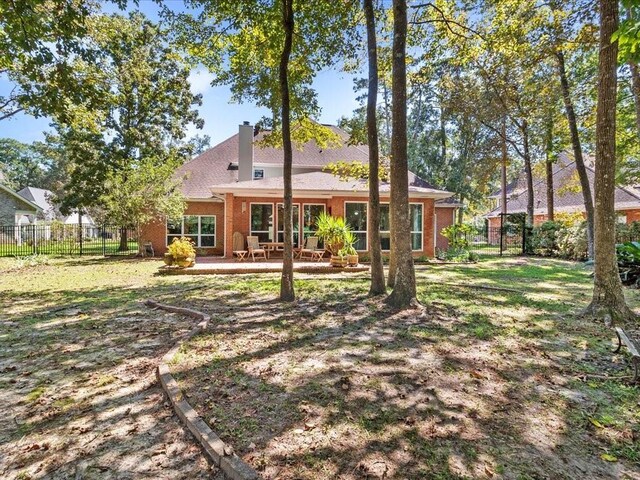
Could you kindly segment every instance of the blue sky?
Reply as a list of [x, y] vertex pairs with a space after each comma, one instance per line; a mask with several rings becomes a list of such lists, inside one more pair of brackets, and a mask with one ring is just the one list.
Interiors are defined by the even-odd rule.
[[[246, 120], [252, 123], [269, 114], [268, 110], [258, 108], [251, 103], [235, 104], [228, 103], [232, 95], [227, 87], [210, 87], [212, 75], [204, 69], [193, 70], [190, 78], [192, 91], [203, 95], [203, 104], [198, 110], [205, 123], [202, 131], [192, 127], [188, 132], [188, 137], [198, 134], [210, 136], [212, 146], [236, 133], [239, 125]], [[349, 115], [358, 106], [353, 89], [353, 76], [334, 70], [320, 71], [313, 85], [318, 95], [318, 102], [322, 110], [318, 120], [322, 123], [336, 124], [338, 117]], [[45, 131], [51, 130], [48, 118], [36, 118], [26, 115], [17, 115], [10, 119], [0, 122], [0, 137], [8, 137], [27, 143], [43, 139]], [[149, 0], [141, 0], [138, 8], [153, 20], [157, 20], [157, 5]], [[11, 88], [10, 82], [0, 77], [0, 94]], [[106, 11], [115, 11], [115, 8], [105, 8]], [[170, 5], [181, 5], [177, 0]]]

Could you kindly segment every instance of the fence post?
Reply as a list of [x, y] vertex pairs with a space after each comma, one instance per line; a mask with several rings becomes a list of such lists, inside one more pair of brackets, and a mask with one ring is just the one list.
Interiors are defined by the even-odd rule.
[[33, 253], [34, 255], [37, 254], [37, 228], [35, 222], [32, 226], [31, 224], [32, 229], [32, 233], [33, 237], [32, 236]]
[[106, 225], [103, 225], [101, 230], [102, 242], [102, 252], [103, 256], [106, 256]]

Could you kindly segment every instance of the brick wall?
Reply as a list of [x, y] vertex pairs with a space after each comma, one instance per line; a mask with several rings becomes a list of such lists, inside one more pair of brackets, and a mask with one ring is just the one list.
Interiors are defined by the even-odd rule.
[[[204, 202], [187, 202], [187, 208], [184, 215], [216, 215], [216, 246], [212, 248], [206, 248], [207, 255], [222, 255], [224, 251], [225, 228], [224, 207], [224, 202], [217, 202], [208, 201]], [[142, 240], [146, 242], [150, 241], [153, 245], [156, 256], [162, 255], [167, 251], [166, 238], [166, 222], [161, 221], [149, 224], [142, 228]]]
[[[226, 249], [225, 256], [231, 258], [233, 249], [232, 236], [234, 232], [239, 232], [245, 237], [250, 234], [250, 203], [270, 203], [275, 204], [284, 202], [281, 198], [251, 197], [234, 197], [227, 193], [227, 208], [228, 214], [232, 214], [232, 223], [227, 219]], [[434, 237], [434, 199], [419, 199], [411, 203], [423, 203], [423, 251], [415, 252], [415, 256], [424, 255], [431, 257], [435, 256]], [[304, 204], [324, 204], [328, 213], [335, 216], [344, 216], [344, 204], [349, 201], [360, 202], [366, 202], [368, 198], [343, 196], [328, 198], [294, 198], [293, 203], [300, 204], [301, 212]], [[381, 202], [388, 202], [389, 198], [381, 198]]]
[[448, 239], [441, 234], [442, 229], [455, 223], [455, 207], [435, 207], [436, 225], [437, 230], [436, 233], [436, 245], [435, 245], [438, 249], [445, 250], [448, 248]]

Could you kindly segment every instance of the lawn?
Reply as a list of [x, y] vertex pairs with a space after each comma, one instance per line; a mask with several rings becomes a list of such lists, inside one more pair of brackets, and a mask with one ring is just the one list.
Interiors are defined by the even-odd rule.
[[[273, 301], [279, 289], [279, 275], [207, 276], [154, 276], [159, 261], [83, 258], [35, 264], [0, 258], [0, 478], [203, 478], [211, 473], [201, 453], [177, 423], [153, 383], [152, 368], [176, 337], [190, 328], [192, 320], [143, 308], [138, 301], [150, 297], [165, 303], [196, 308], [212, 315], [210, 330], [187, 343], [170, 366], [189, 401], [218, 434], [266, 478], [290, 479], [435, 478], [640, 478], [639, 388], [627, 385], [630, 375], [626, 357], [611, 354], [612, 333], [600, 325], [575, 316], [590, 298], [589, 272], [577, 264], [549, 259], [493, 258], [474, 265], [426, 265], [417, 267], [419, 295], [425, 311], [394, 312], [377, 299], [368, 299], [366, 275], [297, 276], [296, 289], [300, 299], [290, 306]], [[632, 306], [640, 306], [638, 291], [627, 291]]]

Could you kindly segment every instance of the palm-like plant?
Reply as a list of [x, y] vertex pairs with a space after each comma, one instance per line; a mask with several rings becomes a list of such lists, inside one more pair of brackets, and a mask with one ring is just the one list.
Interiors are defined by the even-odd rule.
[[317, 217], [316, 222], [317, 228], [316, 235], [323, 240], [326, 249], [330, 252], [332, 256], [339, 256], [341, 250], [353, 236], [350, 228], [342, 217], [335, 217], [323, 212]]

